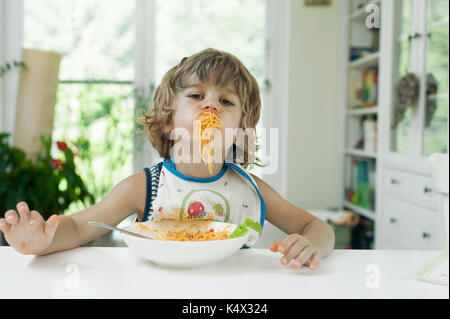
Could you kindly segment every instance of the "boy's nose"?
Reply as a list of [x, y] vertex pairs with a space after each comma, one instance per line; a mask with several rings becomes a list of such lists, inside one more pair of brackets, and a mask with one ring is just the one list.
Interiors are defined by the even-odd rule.
[[205, 102], [202, 106], [202, 111], [206, 111], [207, 109], [211, 109], [213, 111], [217, 112], [218, 110], [217, 104], [211, 101], [209, 101]]

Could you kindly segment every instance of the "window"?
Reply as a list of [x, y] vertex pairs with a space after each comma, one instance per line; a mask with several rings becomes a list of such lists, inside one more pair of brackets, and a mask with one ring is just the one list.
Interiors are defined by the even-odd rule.
[[[392, 107], [391, 151], [408, 155], [419, 156], [416, 161], [415, 166], [424, 168], [428, 165], [427, 158], [434, 153], [446, 153], [448, 149], [448, 119], [449, 65], [448, 61], [449, 49], [448, 39], [449, 33], [448, 1], [442, 0], [404, 0], [395, 2], [396, 10], [395, 30], [394, 77], [394, 85], [398, 84], [399, 79], [409, 72], [414, 73], [419, 78], [421, 91], [417, 105], [410, 105], [399, 120], [394, 115], [398, 110]], [[395, 86], [392, 93], [396, 94]]]
[[[54, 123], [53, 140], [64, 140], [74, 147], [79, 156], [77, 163], [78, 170], [97, 200], [102, 199], [115, 184], [132, 173], [132, 155], [134, 119], [134, 108], [130, 98], [133, 87], [134, 73], [134, 59], [135, 27], [134, 22], [135, 6], [134, 1], [108, 0], [74, 1], [44, 0], [24, 0], [24, 48], [54, 51], [62, 55]], [[68, 208], [69, 213], [82, 209], [79, 203]]]
[[427, 40], [426, 63], [426, 85], [427, 89], [425, 105], [424, 128], [423, 144], [422, 155], [429, 156], [436, 152], [447, 153], [448, 137], [449, 81], [449, 10], [449, 3], [445, 0], [428, 0]]
[[[234, 55], [242, 61], [256, 79], [260, 88], [263, 89], [263, 81], [265, 46], [265, 0], [234, 0], [220, 1], [198, 0], [183, 1], [175, 0], [156, 0], [156, 35], [155, 58], [155, 81], [159, 83], [165, 72], [179, 62], [184, 56], [188, 56], [207, 48], [213, 48], [226, 51]], [[261, 117], [258, 128], [263, 121]], [[261, 89], [261, 98], [263, 98], [263, 93]]]
[[[154, 34], [155, 43], [148, 44], [153, 48], [148, 54], [155, 68], [152, 82], [157, 85], [165, 72], [182, 58], [208, 47], [212, 47], [230, 52], [238, 57], [255, 77], [262, 89], [265, 54], [265, 0], [240, 0], [218, 1], [194, 0], [184, 1], [164, 0], [144, 0], [154, 4], [155, 12], [147, 12], [143, 19], [150, 19], [149, 14], [155, 14], [155, 30], [146, 29], [141, 32], [136, 32], [138, 16], [136, 12], [139, 1], [107, 0], [76, 1], [72, 0], [24, 0], [24, 48], [56, 51], [62, 54], [54, 122], [53, 140], [65, 140], [77, 146], [79, 171], [98, 200], [102, 199], [114, 185], [133, 171], [133, 137], [136, 112], [132, 97], [134, 91], [136, 34], [146, 38], [137, 40], [152, 42], [150, 34]], [[76, 205], [69, 208], [68, 214], [84, 208]]]
[[[394, 32], [395, 36], [395, 50], [396, 54], [394, 57], [394, 83], [397, 84], [399, 80], [409, 72], [411, 72], [411, 53], [411, 42], [408, 38], [412, 31], [413, 27], [412, 23], [413, 11], [413, 4], [412, 0], [400, 0], [396, 3], [399, 7], [400, 11], [397, 23], [397, 28]], [[404, 115], [401, 119], [391, 131], [391, 151], [407, 154], [411, 153], [411, 138], [410, 134], [413, 115], [411, 107], [408, 107]], [[394, 124], [395, 120], [395, 108], [391, 107], [391, 124]], [[395, 103], [397, 102], [397, 98], [395, 97]]]

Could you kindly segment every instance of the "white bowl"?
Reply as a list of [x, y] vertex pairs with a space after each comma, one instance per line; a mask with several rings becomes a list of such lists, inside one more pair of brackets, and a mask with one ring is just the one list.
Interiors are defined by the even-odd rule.
[[[156, 264], [167, 267], [186, 268], [195, 267], [219, 261], [232, 255], [238, 251], [246, 243], [249, 233], [243, 236], [237, 238], [221, 240], [203, 241], [169, 241], [156, 239], [152, 240], [140, 238], [121, 233], [124, 240], [128, 247], [132, 249], [134, 253], [141, 257], [149, 260]], [[174, 230], [173, 221], [163, 221], [157, 222], [147, 221], [140, 224], [152, 229], [158, 229], [158, 233], [144, 229], [140, 231], [135, 230], [139, 226], [135, 223], [127, 226], [123, 229], [138, 233], [152, 238], [162, 233], [166, 233], [168, 229]], [[231, 234], [237, 226], [233, 224], [218, 222], [209, 222], [207, 228], [214, 228], [215, 231], [219, 231], [228, 226], [227, 231]], [[205, 222], [193, 222], [198, 224], [200, 228], [204, 228]], [[175, 230], [180, 230], [184, 227], [178, 223]]]

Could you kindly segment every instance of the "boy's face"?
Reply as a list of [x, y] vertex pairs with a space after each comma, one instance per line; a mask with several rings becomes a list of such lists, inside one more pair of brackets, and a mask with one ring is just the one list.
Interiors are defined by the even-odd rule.
[[175, 112], [172, 118], [172, 122], [168, 129], [171, 131], [175, 128], [183, 128], [188, 130], [192, 142], [195, 121], [203, 111], [209, 108], [214, 109], [217, 115], [222, 123], [223, 127], [221, 131], [224, 151], [228, 150], [231, 145], [225, 145], [224, 134], [226, 128], [238, 128], [240, 123], [242, 110], [239, 98], [232, 86], [225, 87], [217, 86], [211, 83], [201, 82], [193, 86], [187, 88], [178, 92], [174, 100]]

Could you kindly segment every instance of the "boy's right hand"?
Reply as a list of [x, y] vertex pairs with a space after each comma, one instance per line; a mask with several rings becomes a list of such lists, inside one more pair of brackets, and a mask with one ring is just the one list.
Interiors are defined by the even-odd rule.
[[0, 218], [0, 230], [4, 232], [5, 238], [9, 245], [19, 252], [25, 254], [38, 254], [46, 249], [51, 243], [59, 223], [59, 219], [58, 215], [53, 215], [45, 222], [42, 216], [36, 211], [30, 211], [26, 202], [19, 202], [17, 206], [18, 215], [15, 210], [9, 210], [5, 213], [4, 218]]

